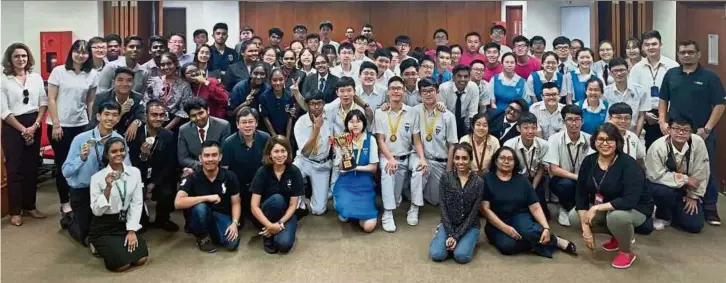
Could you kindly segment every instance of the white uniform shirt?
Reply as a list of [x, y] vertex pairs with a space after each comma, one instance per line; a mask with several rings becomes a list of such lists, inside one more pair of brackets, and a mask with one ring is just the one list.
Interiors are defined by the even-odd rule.
[[677, 62], [665, 56], [661, 56], [659, 63], [656, 66], [652, 66], [649, 62], [647, 58], [644, 58], [633, 66], [630, 71], [629, 78], [629, 82], [640, 85], [646, 88], [647, 93], [650, 98], [650, 105], [652, 109], [658, 109], [659, 97], [655, 97], [651, 95], [651, 89], [654, 85], [660, 90], [665, 73], [670, 69], [680, 66]]
[[633, 158], [637, 160], [641, 159], [644, 160], [646, 156], [646, 149], [644, 141], [641, 141], [638, 136], [633, 132], [628, 130], [624, 136], [624, 140], [623, 151], [627, 154]]
[[638, 115], [642, 112], [646, 112], [651, 110], [651, 106], [649, 100], [649, 92], [642, 86], [635, 84], [629, 83], [624, 93], [619, 91], [614, 83], [605, 87], [603, 97], [611, 107], [614, 103], [623, 102], [629, 105], [633, 112], [631, 124], [631, 130], [635, 130], [637, 125]]
[[[422, 103], [413, 108], [419, 113], [420, 117], [419, 125], [424, 151], [424, 156], [428, 159], [448, 159], [448, 145], [458, 143], [457, 134], [456, 121], [454, 115], [450, 111], [442, 112], [435, 110], [432, 112], [427, 111]], [[428, 131], [426, 126], [431, 127], [431, 141], [427, 141]]]
[[335, 100], [329, 103], [324, 106], [324, 113], [325, 117], [331, 121], [331, 126], [333, 134], [338, 134], [343, 133], [345, 129], [344, 120], [348, 113], [352, 110], [357, 109], [365, 113], [363, 109], [359, 106], [351, 102], [351, 107], [346, 110], [342, 109], [340, 99], [336, 98]]
[[[90, 182], [90, 206], [92, 211], [95, 216], [101, 216], [105, 214], [116, 214], [124, 210], [126, 211], [126, 226], [127, 230], [136, 231], [142, 228], [140, 221], [141, 215], [143, 208], [143, 184], [140, 172], [137, 168], [123, 164], [124, 171], [119, 179], [113, 182], [110, 194], [108, 201], [104, 194], [106, 183], [105, 179], [107, 175], [113, 171], [109, 165], [93, 175]], [[125, 199], [123, 202], [121, 197], [125, 192]]]
[[589, 145], [590, 135], [584, 132], [580, 132], [580, 136], [576, 141], [572, 141], [567, 134], [566, 129], [551, 136], [548, 140], [548, 151], [542, 161], [546, 162], [551, 165], [557, 165], [563, 169], [574, 174], [578, 174], [583, 160], [592, 151]]
[[521, 135], [504, 142], [504, 145], [515, 150], [516, 157], [519, 159], [519, 163], [523, 166], [520, 172], [529, 178], [533, 178], [536, 174], [540, 167], [546, 165], [543, 160], [548, 150], [548, 141], [538, 137], [535, 137], [532, 145], [527, 149], [521, 139]]
[[[397, 113], [391, 110], [385, 111], [378, 109], [375, 113], [375, 122], [374, 133], [384, 135], [384, 139], [389, 149], [390, 153], [394, 156], [402, 156], [410, 154], [413, 148], [413, 134], [420, 134], [419, 115], [417, 110], [407, 105], [403, 104], [401, 112]], [[393, 129], [396, 136], [396, 141], [390, 141], [393, 134], [391, 131], [396, 125], [399, 115], [401, 115], [401, 119], [397, 129]], [[390, 128], [389, 125], [389, 116], [390, 118]]]
[[366, 102], [374, 110], [378, 109], [386, 100], [387, 94], [387, 89], [377, 84], [374, 84], [372, 93], [365, 93], [361, 85], [357, 85], [355, 89], [356, 91], [356, 95]]
[[[478, 107], [480, 99], [479, 90], [479, 86], [470, 80], [464, 90], [464, 94], [461, 95], [461, 114], [464, 118], [465, 124], [470, 126], [470, 119], [478, 113]], [[455, 114], [457, 110], [455, 109], [457, 97], [456, 93], [458, 90], [453, 80], [442, 83], [439, 87], [438, 100], [439, 101], [443, 102], [448, 110]], [[457, 119], [462, 117], [456, 117]]]
[[311, 137], [313, 132], [313, 122], [309, 114], [305, 114], [298, 119], [294, 126], [294, 135], [299, 148], [297, 152], [297, 157], [300, 158], [312, 160], [317, 162], [325, 160], [328, 156], [330, 151], [329, 139], [332, 135], [332, 125], [330, 120], [323, 112], [323, 124], [320, 130], [317, 141], [317, 154], [306, 157], [302, 154], [302, 149]]
[[550, 113], [547, 109], [544, 101], [534, 103], [531, 107], [530, 105], [529, 111], [534, 114], [537, 118], [538, 122], [538, 126], [542, 129], [542, 138], [546, 140], [551, 136], [560, 131], [564, 128], [564, 122], [561, 115], [561, 110], [566, 105], [559, 103], [558, 104], [557, 108], [554, 112]]

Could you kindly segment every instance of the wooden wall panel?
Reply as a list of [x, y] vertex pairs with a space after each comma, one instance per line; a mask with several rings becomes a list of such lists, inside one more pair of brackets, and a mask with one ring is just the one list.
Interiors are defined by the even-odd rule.
[[374, 38], [385, 46], [393, 45], [395, 37], [402, 34], [409, 35], [412, 39], [412, 46], [433, 46], [433, 31], [439, 28], [446, 28], [449, 33], [450, 43], [464, 43], [464, 36], [467, 32], [476, 31], [480, 33], [485, 41], [489, 38], [488, 29], [494, 22], [501, 21], [501, 1], [483, 2], [470, 1], [466, 2], [421, 1], [352, 2], [328, 2], [239, 2], [240, 26], [250, 26], [267, 42], [267, 31], [272, 27], [280, 27], [285, 33], [283, 45], [288, 45], [292, 36], [292, 27], [298, 23], [306, 24], [310, 33], [317, 32], [320, 20], [329, 20], [334, 23], [333, 40], [338, 41], [345, 39], [343, 30], [350, 25], [358, 34], [363, 24], [368, 23], [373, 26]]

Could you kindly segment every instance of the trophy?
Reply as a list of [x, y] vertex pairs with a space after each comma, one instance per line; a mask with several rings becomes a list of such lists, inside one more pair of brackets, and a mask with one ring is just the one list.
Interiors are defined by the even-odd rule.
[[349, 133], [342, 133], [344, 134], [335, 135], [332, 140], [333, 140], [335, 146], [339, 148], [341, 153], [341, 158], [342, 170], [351, 170], [357, 166], [355, 160], [353, 156], [353, 136]]

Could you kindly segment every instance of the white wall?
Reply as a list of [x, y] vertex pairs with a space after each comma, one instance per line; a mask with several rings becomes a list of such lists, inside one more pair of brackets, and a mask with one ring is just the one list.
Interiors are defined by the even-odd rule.
[[229, 28], [229, 37], [226, 44], [232, 49], [238, 40], [239, 28], [239, 9], [238, 2], [232, 1], [164, 1], [163, 7], [186, 8], [186, 16], [187, 20], [186, 24], [187, 50], [191, 52], [196, 49], [192, 36], [194, 31], [201, 28], [205, 29], [209, 34], [209, 44], [213, 44], [212, 29], [215, 24], [219, 22], [223, 22], [227, 24]]
[[561, 35], [560, 7], [560, 3], [551, 1], [527, 1], [527, 7], [531, 12], [524, 19], [524, 25], [527, 25], [524, 35], [529, 38], [538, 35], [544, 37], [546, 41], [546, 50], [552, 50], [551, 42], [557, 37]]
[[676, 26], [677, 28], [676, 19], [676, 1], [653, 1], [653, 29], [659, 31], [661, 35], [663, 45], [661, 51], [663, 55], [672, 59], [676, 59]]
[[30, 1], [16, 2], [2, 1], [2, 16], [1, 20], [2, 30], [2, 46], [3, 50], [11, 43], [19, 41], [28, 45], [36, 59], [36, 64], [39, 64], [40, 46], [40, 31], [72, 31], [75, 39], [86, 39], [103, 34], [103, 23], [102, 2], [80, 1]]

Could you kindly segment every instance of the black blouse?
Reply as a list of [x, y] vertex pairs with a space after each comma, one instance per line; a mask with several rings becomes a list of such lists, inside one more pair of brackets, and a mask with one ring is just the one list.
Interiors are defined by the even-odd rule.
[[617, 210], [627, 210], [634, 209], [642, 213], [647, 216], [651, 215], [653, 211], [653, 202], [651, 192], [645, 182], [645, 173], [632, 157], [622, 153], [618, 154], [617, 158], [607, 171], [607, 173], [599, 167], [597, 160], [599, 155], [597, 153], [586, 156], [580, 168], [576, 185], [576, 193], [575, 202], [577, 210], [588, 210], [595, 201], [595, 197], [598, 192], [596, 184], [601, 182], [599, 193], [603, 198], [603, 203], [609, 203]]
[[291, 197], [302, 196], [304, 195], [304, 187], [302, 175], [299, 169], [294, 165], [290, 164], [286, 166], [279, 180], [276, 175], [272, 166], [263, 166], [258, 169], [250, 186], [250, 193], [261, 195], [261, 200], [260, 205], [268, 198], [276, 194], [280, 194], [288, 204]]
[[441, 221], [449, 237], [453, 237], [457, 240], [471, 228], [480, 228], [479, 213], [481, 205], [481, 201], [484, 185], [482, 179], [472, 172], [463, 188], [456, 171], [448, 171], [442, 177], [440, 182], [441, 198], [440, 208], [441, 210]]
[[489, 172], [484, 175], [484, 189], [483, 200], [490, 202], [490, 208], [493, 213], [497, 215], [503, 222], [518, 214], [525, 213], [530, 213], [529, 206], [538, 202], [538, 198], [535, 191], [527, 178], [523, 175], [515, 173], [508, 181], [501, 180], [494, 172]]

